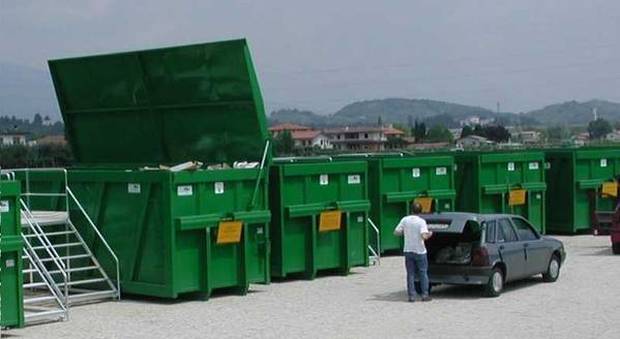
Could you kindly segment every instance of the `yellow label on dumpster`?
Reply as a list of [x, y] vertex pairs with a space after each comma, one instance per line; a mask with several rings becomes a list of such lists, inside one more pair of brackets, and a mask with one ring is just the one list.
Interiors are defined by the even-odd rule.
[[613, 197], [617, 197], [618, 195], [618, 183], [614, 181], [615, 182], [606, 182], [602, 184], [601, 194], [604, 196]]
[[220, 222], [218, 228], [217, 240], [216, 243], [219, 244], [223, 244], [236, 243], [240, 242], [240, 240], [242, 229], [242, 222], [238, 221], [227, 221], [225, 222]]
[[422, 213], [431, 213], [432, 211], [432, 204], [434, 199], [431, 197], [417, 197], [419, 198], [415, 198], [414, 202], [416, 202], [420, 204], [422, 208]]
[[520, 189], [516, 190], [513, 190], [509, 192], [509, 206], [521, 205], [525, 204], [526, 200], [526, 190]]
[[339, 230], [341, 226], [341, 218], [342, 212], [338, 210], [328, 211], [320, 213], [319, 227], [319, 231], [322, 232], [337, 230]]

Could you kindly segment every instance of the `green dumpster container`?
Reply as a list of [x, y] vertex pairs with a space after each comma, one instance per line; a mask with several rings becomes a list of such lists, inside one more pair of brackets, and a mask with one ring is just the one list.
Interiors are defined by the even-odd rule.
[[[69, 140], [79, 165], [68, 171], [69, 186], [119, 258], [121, 274], [121, 288], [124, 293], [176, 298], [183, 293], [208, 298], [215, 289], [227, 288], [246, 293], [250, 283], [269, 283], [269, 212], [267, 194], [269, 155], [269, 140], [261, 95], [245, 39], [124, 53], [50, 61], [49, 65]], [[106, 270], [114, 277], [113, 266], [103, 247], [78, 213], [73, 213], [77, 227]], [[30, 189], [41, 192], [62, 190], [62, 177], [33, 172], [30, 176]], [[200, 161], [215, 167], [179, 171], [159, 167], [183, 163], [188, 161]], [[30, 202], [44, 209], [63, 209], [63, 201], [54, 198]]]
[[507, 213], [521, 215], [526, 218], [542, 233], [546, 232], [545, 223], [545, 195], [546, 189], [544, 164], [545, 160], [543, 151], [497, 151], [495, 152], [455, 152], [456, 169], [456, 210], [461, 211], [483, 213]]
[[616, 183], [620, 174], [620, 148], [607, 148], [550, 149], [545, 151], [547, 163], [547, 182], [548, 186], [547, 205], [549, 206], [547, 214], [547, 227], [550, 232], [571, 234], [590, 231], [592, 226], [592, 218], [594, 211], [614, 211], [616, 199], [610, 196], [601, 194], [604, 183]]
[[21, 256], [23, 244], [21, 236], [21, 230], [19, 206], [19, 198], [20, 192], [18, 183], [9, 181], [0, 181], [0, 299], [0, 326], [5, 327], [23, 327], [24, 323], [23, 292], [23, 280], [22, 271], [23, 265]]
[[282, 277], [298, 273], [310, 279], [314, 278], [319, 270], [335, 270], [345, 274], [354, 266], [368, 265], [368, 235], [367, 218], [370, 204], [367, 198], [367, 164], [362, 161], [333, 162], [328, 160], [296, 159], [290, 159], [275, 162], [270, 171], [270, 202], [273, 214], [272, 225], [272, 276]]
[[[454, 158], [450, 155], [421, 154], [416, 156], [401, 154], [363, 154], [359, 155], [343, 155], [344, 159], [363, 158], [368, 162], [369, 184], [369, 196], [371, 203], [370, 219], [379, 230], [380, 238], [379, 248], [382, 253], [389, 251], [402, 251], [402, 237], [394, 236], [393, 231], [400, 219], [409, 213], [411, 203], [417, 199], [428, 200], [428, 205], [424, 204], [430, 212], [453, 211], [455, 203], [454, 176]], [[377, 248], [376, 232], [370, 231], [370, 245]]]

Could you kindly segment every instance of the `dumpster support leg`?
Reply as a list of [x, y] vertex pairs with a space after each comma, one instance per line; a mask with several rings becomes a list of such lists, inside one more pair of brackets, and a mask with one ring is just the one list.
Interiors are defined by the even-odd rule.
[[316, 277], [317, 270], [316, 265], [316, 257], [317, 235], [317, 227], [318, 229], [317, 220], [317, 216], [312, 214], [312, 223], [310, 232], [309, 243], [309, 252], [310, 252], [307, 256], [306, 278], [312, 280]]
[[343, 244], [343, 255], [342, 257], [343, 261], [343, 265], [341, 271], [341, 275], [348, 275], [351, 267], [350, 260], [350, 223], [351, 219], [350, 216], [350, 212], [347, 212], [346, 215], [345, 224], [341, 232], [341, 236], [344, 238], [342, 242]]
[[248, 227], [247, 223], [243, 223], [242, 229], [241, 242], [238, 244], [240, 253], [239, 252], [241, 262], [239, 266], [241, 270], [239, 273], [240, 280], [238, 290], [238, 294], [242, 295], [246, 295], [249, 289], [249, 282], [247, 274], [248, 270], [247, 250], [248, 244]]

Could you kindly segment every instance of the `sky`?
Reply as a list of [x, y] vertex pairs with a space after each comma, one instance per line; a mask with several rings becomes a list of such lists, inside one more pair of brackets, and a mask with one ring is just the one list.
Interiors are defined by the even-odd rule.
[[620, 102], [620, 0], [531, 0], [505, 1], [490, 0], [314, 1], [275, 0], [253, 1], [178, 1], [161, 0], [139, 1], [115, 0], [0, 0], [0, 62], [46, 70], [46, 59], [159, 47], [244, 37], [248, 39], [268, 110], [287, 108], [309, 109], [322, 114], [331, 113], [354, 101], [394, 97], [435, 99], [495, 109], [499, 101], [502, 111], [523, 112], [559, 102], [597, 98]]

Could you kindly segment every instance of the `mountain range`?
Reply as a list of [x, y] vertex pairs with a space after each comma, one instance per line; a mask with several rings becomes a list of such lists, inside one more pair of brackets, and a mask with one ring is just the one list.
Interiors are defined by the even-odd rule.
[[518, 125], [526, 127], [584, 125], [593, 119], [595, 110], [598, 117], [613, 121], [620, 121], [620, 103], [596, 99], [584, 102], [571, 101], [552, 105], [525, 113], [497, 112], [481, 107], [424, 99], [389, 98], [356, 102], [348, 105], [331, 115], [319, 115], [310, 111], [302, 111], [295, 109], [283, 109], [272, 112], [269, 119], [272, 124], [288, 122], [318, 127], [332, 125], [373, 125], [379, 122], [411, 125], [416, 121], [424, 122], [428, 125], [443, 125], [449, 128], [455, 128], [460, 126], [462, 121], [475, 117], [481, 120], [489, 120], [506, 125]]
[[[620, 121], [620, 103], [601, 100], [592, 100], [584, 102], [570, 101], [551, 105], [525, 113], [498, 112], [482, 107], [425, 99], [387, 98], [354, 102], [343, 107], [335, 113], [327, 115], [320, 115], [311, 111], [294, 109], [283, 109], [272, 112], [269, 117], [271, 123], [288, 122], [312, 126], [374, 125], [380, 120], [385, 123], [412, 124], [415, 120], [422, 121], [430, 125], [440, 124], [449, 127], [459, 127], [462, 120], [472, 117], [483, 119], [491, 119], [506, 125], [539, 126], [570, 125], [585, 125], [594, 117], [593, 111], [596, 110], [597, 116], [612, 121]], [[49, 116], [52, 121], [59, 120], [60, 116], [50, 76], [47, 70], [0, 62], [0, 116], [15, 116], [19, 118], [32, 118], [37, 112], [44, 117]]]

